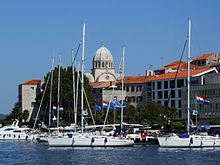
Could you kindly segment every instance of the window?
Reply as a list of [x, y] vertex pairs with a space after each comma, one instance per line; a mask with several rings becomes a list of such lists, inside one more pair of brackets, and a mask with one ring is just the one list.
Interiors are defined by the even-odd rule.
[[158, 91], [158, 99], [162, 99], [162, 91]]
[[175, 100], [171, 100], [171, 107], [175, 107]]
[[164, 100], [164, 106], [167, 107], [168, 107], [168, 103], [169, 103], [167, 99], [165, 102]]
[[124, 99], [128, 102], [131, 102], [131, 97], [127, 97]]
[[181, 98], [181, 90], [178, 90], [178, 98]]
[[164, 98], [167, 99], [168, 97], [168, 91], [164, 91]]
[[[152, 88], [154, 91], [155, 87], [155, 82], [152, 82]], [[220, 92], [219, 91], [219, 93], [220, 93]]]
[[135, 97], [133, 97], [135, 96], [131, 97], [131, 101], [134, 102], [135, 102]]
[[181, 100], [179, 100], [178, 103], [178, 108], [181, 108]]
[[126, 92], [129, 92], [129, 86], [126, 86]]
[[170, 88], [175, 88], [175, 80], [170, 80]]
[[136, 91], [142, 91], [142, 86], [140, 84], [138, 87], [137, 85]]
[[192, 80], [191, 79], [191, 84], [199, 84], [199, 81], [196, 79]]
[[131, 86], [131, 92], [134, 92], [135, 88], [134, 86]]
[[157, 89], [161, 89], [161, 82], [157, 82]]
[[171, 90], [171, 98], [175, 98], [175, 90]]
[[139, 86], [139, 90], [142, 91], [143, 86]]
[[184, 80], [182, 78], [181, 80], [177, 80], [177, 87], [180, 88], [184, 86]]
[[138, 96], [137, 98], [137, 102], [142, 102], [142, 96]]
[[152, 95], [153, 101], [155, 98], [155, 92], [153, 92]]
[[164, 89], [168, 89], [168, 81], [164, 81]]

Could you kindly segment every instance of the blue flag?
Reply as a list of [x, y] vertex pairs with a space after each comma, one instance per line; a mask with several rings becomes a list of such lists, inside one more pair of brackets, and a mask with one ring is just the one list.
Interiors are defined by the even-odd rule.
[[124, 100], [123, 103], [123, 105], [120, 105], [122, 104], [118, 101], [115, 101], [113, 105], [114, 105], [114, 109], [117, 110], [121, 108], [122, 106], [123, 108], [127, 106], [127, 104]]
[[95, 104], [95, 110], [98, 110], [96, 111], [101, 110], [102, 110], [101, 106], [97, 104]]

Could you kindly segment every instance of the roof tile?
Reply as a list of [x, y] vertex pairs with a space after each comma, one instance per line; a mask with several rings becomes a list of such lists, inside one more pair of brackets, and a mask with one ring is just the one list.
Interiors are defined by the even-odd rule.
[[36, 85], [40, 83], [42, 81], [40, 80], [32, 79], [34, 80], [30, 80], [21, 84], [22, 85]]

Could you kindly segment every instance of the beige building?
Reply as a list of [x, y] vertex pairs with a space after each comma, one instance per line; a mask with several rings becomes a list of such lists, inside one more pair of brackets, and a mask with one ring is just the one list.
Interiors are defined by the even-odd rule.
[[34, 109], [37, 107], [35, 105], [36, 101], [36, 97], [40, 90], [41, 84], [41, 80], [32, 80], [25, 82], [19, 85], [19, 91], [18, 89], [19, 94], [18, 99], [20, 100], [18, 100], [21, 106], [21, 111], [22, 113], [27, 110], [29, 112], [29, 116], [27, 120], [28, 121], [30, 121], [31, 118], [35, 113]]

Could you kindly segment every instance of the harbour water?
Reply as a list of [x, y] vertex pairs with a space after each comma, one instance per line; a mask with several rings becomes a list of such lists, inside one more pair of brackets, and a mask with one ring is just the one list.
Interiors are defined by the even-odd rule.
[[0, 141], [0, 164], [3, 165], [42, 165], [61, 165], [82, 164], [86, 164], [93, 165], [97, 164], [128, 165], [136, 165], [140, 164], [155, 165], [194, 165], [216, 165], [220, 164], [220, 148], [184, 149], [163, 149], [158, 147], [158, 145], [135, 145], [134, 147], [124, 148], [50, 148], [46, 145], [37, 143], [22, 141]]

